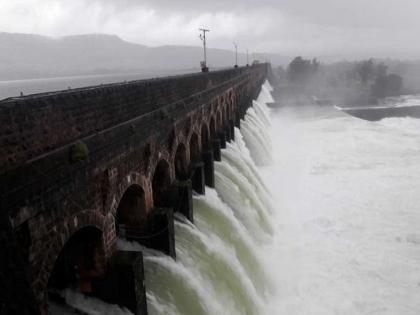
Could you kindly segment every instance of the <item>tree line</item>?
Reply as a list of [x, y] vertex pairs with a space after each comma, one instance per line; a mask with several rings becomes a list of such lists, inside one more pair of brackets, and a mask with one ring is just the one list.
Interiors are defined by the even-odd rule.
[[371, 59], [353, 62], [344, 61], [331, 64], [322, 64], [318, 59], [306, 59], [299, 56], [292, 60], [286, 69], [279, 67], [277, 73], [283, 84], [297, 93], [311, 95], [328, 99], [341, 105], [370, 105], [378, 103], [383, 97], [402, 95], [405, 91], [403, 77], [391, 70], [389, 65], [382, 61]]

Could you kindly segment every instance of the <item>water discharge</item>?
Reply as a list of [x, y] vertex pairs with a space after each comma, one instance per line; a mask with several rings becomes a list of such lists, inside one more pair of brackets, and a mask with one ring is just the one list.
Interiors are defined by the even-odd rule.
[[311, 315], [360, 314], [379, 314], [383, 315], [420, 314], [420, 247], [418, 242], [420, 221], [419, 203], [420, 169], [420, 120], [409, 118], [391, 118], [376, 122], [363, 121], [329, 109], [330, 108], [284, 108], [272, 115], [273, 133], [275, 137], [274, 164], [263, 171], [268, 184], [275, 188], [276, 208], [271, 217], [275, 225], [275, 240], [265, 249], [277, 290], [265, 314]]
[[[241, 122], [241, 129], [235, 129], [235, 141], [227, 144], [227, 148], [222, 151], [222, 161], [215, 163], [216, 189], [206, 188], [206, 195], [193, 197], [195, 225], [176, 214], [175, 231], [177, 261], [161, 253], [120, 239], [117, 247], [127, 250], [143, 251], [149, 314], [154, 315], [347, 315], [361, 314], [420, 315], [420, 214], [418, 210], [420, 179], [420, 120], [406, 118], [386, 119], [379, 122], [365, 122], [327, 108], [284, 108], [274, 112], [265, 105], [272, 102], [271, 87], [267, 82], [253, 106]], [[80, 296], [68, 291], [66, 297], [69, 303], [91, 314], [104, 314], [127, 315], [128, 311], [115, 306], [104, 307], [102, 302]]]
[[[262, 255], [261, 247], [271, 241], [274, 232], [270, 217], [272, 205], [272, 197], [256, 165], [269, 163], [271, 156], [271, 143], [269, 110], [261, 101], [254, 101], [253, 108], [249, 109], [242, 123], [244, 135], [236, 128], [235, 133], [236, 141], [227, 144], [227, 148], [222, 151], [222, 161], [215, 163], [216, 189], [206, 188], [206, 194], [202, 196], [197, 195], [193, 196], [194, 214], [194, 225], [180, 215], [176, 215], [175, 232], [177, 260], [155, 251], [145, 248], [138, 244], [119, 239], [117, 244], [120, 249], [143, 252], [144, 259], [148, 309], [150, 315], [236, 315], [254, 315], [261, 314], [273, 289]], [[99, 308], [97, 300], [82, 297], [69, 290], [65, 296], [68, 303], [79, 309], [86, 310], [93, 314]], [[271, 97], [268, 85], [262, 92], [261, 98], [270, 101]], [[127, 310], [112, 306], [112, 314], [127, 314]], [[263, 154], [258, 157], [258, 151]]]
[[[149, 311], [151, 315], [174, 314], [230, 314], [261, 314], [273, 289], [262, 255], [262, 245], [270, 241], [273, 233], [273, 229], [270, 218], [271, 206], [271, 195], [252, 158], [253, 150], [259, 150], [258, 146], [248, 150], [245, 136], [236, 128], [235, 133], [236, 141], [228, 144], [226, 150], [222, 150], [222, 161], [215, 163], [216, 189], [206, 188], [206, 195], [193, 197], [194, 212], [194, 226], [178, 214], [175, 224], [175, 231], [177, 260], [155, 253], [151, 256], [146, 250], [145, 267]], [[268, 110], [264, 104], [255, 103], [258, 109], [250, 109], [245, 117], [250, 127], [264, 135], [260, 140], [260, 144], [268, 151], [271, 145], [269, 131], [266, 126], [269, 121]], [[122, 248], [129, 249], [128, 244], [122, 244]]]

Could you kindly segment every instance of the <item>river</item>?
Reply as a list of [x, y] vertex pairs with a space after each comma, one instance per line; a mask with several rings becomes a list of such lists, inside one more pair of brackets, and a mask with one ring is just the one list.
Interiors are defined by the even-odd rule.
[[267, 181], [276, 192], [276, 240], [267, 251], [272, 264], [271, 270], [277, 284], [277, 298], [273, 301], [267, 314], [280, 314], [297, 315], [370, 314], [409, 315], [420, 314], [420, 120], [409, 118], [390, 118], [377, 122], [364, 121], [329, 109], [311, 108], [286, 108], [273, 114], [274, 164], [264, 171]]
[[149, 70], [138, 73], [124, 73], [93, 75], [68, 76], [62, 77], [17, 80], [0, 80], [0, 100], [11, 97], [15, 97], [21, 95], [25, 95], [48, 92], [58, 91], [106, 84], [116, 83], [126, 81], [140, 80], [144, 79], [191, 73], [191, 70], [170, 70], [162, 71], [158, 70], [154, 71]]

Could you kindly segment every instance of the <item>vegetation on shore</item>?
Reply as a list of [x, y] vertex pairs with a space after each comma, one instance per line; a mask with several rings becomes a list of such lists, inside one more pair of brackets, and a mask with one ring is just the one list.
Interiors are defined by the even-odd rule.
[[299, 56], [292, 60], [286, 69], [279, 67], [275, 70], [279, 78], [284, 92], [289, 98], [298, 98], [304, 103], [303, 98], [312, 100], [319, 103], [332, 103], [344, 106], [355, 106], [374, 105], [379, 103], [383, 99], [390, 96], [397, 96], [416, 92], [405, 86], [405, 79], [401, 74], [401, 64], [400, 69], [394, 64], [379, 60], [371, 59], [353, 62], [344, 61], [331, 64], [324, 64], [316, 59], [306, 59]]

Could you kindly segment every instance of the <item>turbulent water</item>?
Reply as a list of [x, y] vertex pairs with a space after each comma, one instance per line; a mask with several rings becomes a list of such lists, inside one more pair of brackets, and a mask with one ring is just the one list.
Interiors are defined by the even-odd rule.
[[[177, 261], [159, 253], [146, 253], [145, 258], [145, 271], [149, 313], [153, 315], [173, 314], [186, 315], [246, 315], [263, 314], [268, 297], [272, 295], [273, 289], [266, 265], [263, 260], [263, 245], [272, 241], [274, 232], [271, 219], [272, 206], [270, 193], [252, 157], [252, 153], [264, 149], [270, 157], [271, 151], [270, 134], [266, 124], [270, 120], [268, 110], [264, 103], [256, 102], [241, 124], [247, 126], [249, 131], [259, 132], [260, 140], [242, 135], [239, 129], [235, 130], [236, 142], [228, 143], [226, 149], [222, 151], [222, 162], [215, 162], [216, 189], [207, 188], [204, 196], [193, 196], [194, 212], [194, 226], [178, 214], [175, 229]], [[134, 244], [120, 241], [121, 248], [136, 248]], [[247, 142], [253, 147], [250, 151], [247, 147]]]
[[[140, 250], [144, 251], [148, 309], [150, 315], [269, 315], [274, 314], [297, 315], [386, 314], [401, 315], [420, 314], [420, 120], [407, 118], [388, 119], [378, 122], [368, 122], [348, 116], [333, 109], [308, 107], [292, 108], [270, 111], [264, 103], [273, 101], [270, 93], [271, 87], [266, 82], [260, 95], [241, 123], [241, 130], [235, 129], [235, 140], [222, 151], [222, 162], [215, 162], [216, 189], [207, 188], [205, 196], [194, 196], [194, 225], [178, 214], [175, 226], [177, 260], [144, 248], [137, 244], [119, 240], [119, 247], [128, 250]], [[84, 298], [72, 292], [67, 292], [69, 303], [95, 314], [130, 314], [127, 310], [114, 306], [107, 308], [97, 300]]]
[[275, 188], [277, 209], [273, 214], [276, 225], [276, 240], [267, 251], [277, 286], [276, 299], [272, 300], [267, 314], [323, 314], [388, 314], [399, 315], [420, 314], [420, 120], [409, 118], [395, 118], [374, 122], [369, 122], [326, 109], [301, 108], [296, 110], [284, 109], [273, 115], [273, 132], [275, 141], [274, 165], [265, 170], [266, 180]]

